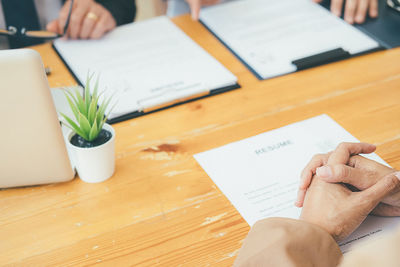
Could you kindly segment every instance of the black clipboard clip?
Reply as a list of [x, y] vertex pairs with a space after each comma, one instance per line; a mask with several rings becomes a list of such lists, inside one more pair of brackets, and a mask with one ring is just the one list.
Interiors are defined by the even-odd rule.
[[351, 57], [350, 53], [342, 48], [337, 48], [332, 50], [321, 53], [300, 59], [299, 59], [292, 61], [292, 64], [296, 66], [298, 71], [330, 63], [341, 60], [346, 59]]

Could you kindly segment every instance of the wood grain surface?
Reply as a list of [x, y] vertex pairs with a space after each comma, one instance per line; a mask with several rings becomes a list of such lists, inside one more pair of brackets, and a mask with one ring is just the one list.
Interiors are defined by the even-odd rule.
[[[100, 184], [86, 184], [77, 178], [67, 183], [4, 190], [0, 190], [0, 265], [31, 266], [69, 266], [98, 264], [108, 266], [231, 266], [250, 227], [193, 158], [193, 154], [236, 141], [324, 113], [330, 116], [360, 140], [378, 145], [377, 153], [395, 168], [400, 168], [400, 49], [379, 52], [261, 82], [199, 23], [191, 20], [188, 15], [173, 19], [177, 25], [238, 77], [241, 89], [175, 107], [114, 125], [116, 133], [116, 174], [109, 180]], [[46, 66], [53, 68], [49, 81], [51, 87], [71, 85], [75, 82], [49, 44], [34, 47], [41, 54]]]

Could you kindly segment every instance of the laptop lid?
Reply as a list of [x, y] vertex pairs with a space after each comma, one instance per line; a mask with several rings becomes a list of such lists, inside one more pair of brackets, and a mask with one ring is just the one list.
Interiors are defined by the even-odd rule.
[[52, 98], [40, 55], [36, 51], [29, 49], [18, 49], [14, 50], [0, 50], [0, 112], [1, 116], [0, 139], [0, 188], [34, 185], [68, 181], [74, 178], [74, 172], [69, 159], [64, 139]]

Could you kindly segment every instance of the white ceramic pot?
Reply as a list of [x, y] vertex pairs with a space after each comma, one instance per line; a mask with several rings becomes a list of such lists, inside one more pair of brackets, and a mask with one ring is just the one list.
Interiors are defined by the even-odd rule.
[[71, 144], [70, 140], [76, 134], [71, 131], [67, 137], [67, 146], [71, 153], [73, 163], [76, 169], [81, 180], [88, 183], [97, 183], [102, 182], [110, 178], [114, 174], [115, 166], [115, 132], [113, 128], [108, 124], [104, 124], [103, 129], [110, 131], [112, 135], [111, 139], [102, 145], [90, 148], [82, 148]]

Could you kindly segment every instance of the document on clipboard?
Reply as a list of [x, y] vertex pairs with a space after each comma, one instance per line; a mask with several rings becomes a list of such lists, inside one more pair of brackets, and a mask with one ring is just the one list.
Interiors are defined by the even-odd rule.
[[[284, 217], [298, 219], [302, 210], [294, 206], [296, 200], [301, 171], [311, 159], [313, 155], [320, 153], [326, 153], [335, 149], [340, 142], [357, 142], [359, 141], [327, 115], [322, 115], [267, 132], [217, 148], [194, 155], [196, 160], [219, 188], [227, 197], [251, 227], [256, 221], [271, 217]], [[343, 252], [349, 251], [354, 244], [377, 235], [397, 228], [400, 223], [400, 217], [382, 217], [368, 216], [355, 232], [338, 244]], [[387, 165], [379, 156], [374, 154], [363, 155], [382, 164]]]
[[379, 43], [374, 39], [330, 13], [328, 10], [309, 0], [244, 0], [235, 1], [202, 9], [200, 16], [201, 22], [235, 54], [257, 77], [262, 80], [347, 58], [367, 52], [382, 49]]
[[109, 122], [112, 123], [135, 117], [184, 102], [238, 88], [237, 79], [233, 74], [192, 40], [166, 17], [158, 17], [153, 19], [121, 26], [115, 29], [99, 40], [70, 40], [66, 41], [59, 39], [54, 42], [55, 49], [80, 84], [85, 84], [88, 72], [99, 74], [101, 85], [105, 97], [112, 96], [116, 104], [109, 117]]

